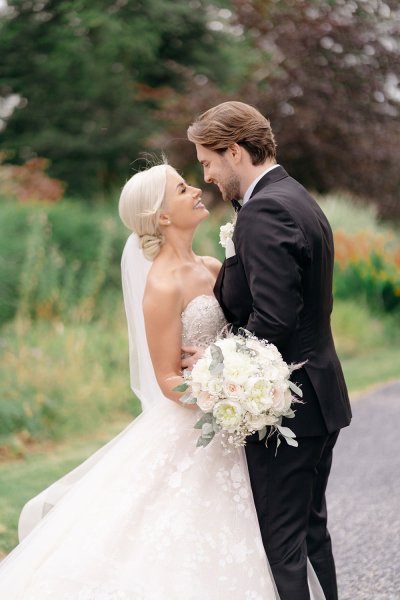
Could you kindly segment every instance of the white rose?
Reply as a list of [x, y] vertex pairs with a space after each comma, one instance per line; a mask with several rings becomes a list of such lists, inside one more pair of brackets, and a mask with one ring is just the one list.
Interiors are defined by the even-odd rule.
[[215, 396], [219, 396], [222, 392], [223, 388], [223, 384], [220, 378], [213, 378], [208, 381], [207, 386], [207, 390], [211, 395]]
[[250, 430], [258, 431], [268, 424], [267, 420], [271, 416], [263, 414], [256, 415], [248, 413], [246, 417], [246, 421], [248, 424]]
[[197, 384], [201, 390], [206, 391], [208, 382], [211, 376], [209, 371], [210, 359], [206, 357], [202, 357], [197, 361], [193, 367], [191, 374], [192, 380], [192, 387]]
[[242, 397], [243, 395], [243, 388], [238, 383], [228, 381], [224, 383], [223, 388], [224, 394], [229, 398], [234, 398], [238, 399]]
[[220, 227], [220, 242], [219, 242], [222, 247], [226, 248], [227, 239], [231, 239], [233, 235], [234, 230], [234, 226], [233, 223], [226, 223], [226, 224]]
[[243, 353], [234, 353], [225, 355], [224, 364], [224, 369], [223, 374], [225, 380], [241, 385], [245, 384], [246, 380], [255, 373], [256, 365], [252, 363], [251, 358], [247, 355]]
[[273, 390], [272, 399], [272, 408], [276, 414], [283, 414], [286, 410], [286, 388], [282, 386], [275, 386]]
[[243, 411], [239, 403], [234, 401], [223, 400], [215, 404], [213, 410], [213, 414], [218, 424], [225, 430], [231, 433], [233, 433], [240, 424], [242, 420]]
[[285, 392], [285, 412], [287, 412], [291, 407], [293, 399], [293, 397], [289, 388], [287, 388]]
[[264, 413], [272, 406], [273, 402], [272, 394], [273, 390], [271, 384], [265, 379], [255, 377], [251, 377], [246, 381], [245, 388], [245, 405], [248, 411], [254, 415], [258, 415], [264, 412]]
[[197, 404], [202, 411], [205, 412], [211, 412], [215, 404], [215, 398], [214, 398], [207, 392], [201, 391], [197, 398]]
[[236, 345], [237, 343], [235, 338], [233, 337], [227, 337], [216, 341], [215, 344], [216, 345], [220, 348], [225, 358], [228, 354], [236, 353]]
[[190, 385], [193, 396], [197, 398], [197, 397], [201, 391], [201, 384], [197, 382], [192, 382]]

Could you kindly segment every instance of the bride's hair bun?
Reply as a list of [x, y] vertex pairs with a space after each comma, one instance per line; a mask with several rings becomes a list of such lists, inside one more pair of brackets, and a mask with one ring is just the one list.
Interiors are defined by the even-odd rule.
[[156, 235], [145, 234], [139, 237], [140, 245], [143, 251], [144, 256], [148, 260], [153, 261], [158, 254], [164, 241], [162, 234]]
[[119, 214], [122, 222], [139, 236], [141, 246], [145, 257], [149, 260], [153, 260], [158, 254], [163, 243], [164, 239], [159, 227], [159, 216], [165, 196], [166, 180], [168, 170], [174, 170], [168, 164], [161, 164], [137, 173], [129, 179], [122, 190], [119, 202]]

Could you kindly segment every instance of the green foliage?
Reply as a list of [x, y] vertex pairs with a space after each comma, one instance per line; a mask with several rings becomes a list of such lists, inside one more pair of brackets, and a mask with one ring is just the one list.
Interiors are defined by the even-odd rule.
[[6, 203], [0, 204], [0, 220], [7, 235], [0, 237], [0, 278], [2, 282], [2, 292], [0, 298], [0, 325], [18, 314], [23, 316], [69, 319], [89, 321], [100, 313], [99, 305], [109, 292], [121, 289], [119, 264], [123, 246], [128, 234], [120, 223], [114, 206], [112, 210], [98, 206], [89, 206], [66, 201], [56, 204], [22, 204]]
[[334, 290], [336, 298], [345, 299], [359, 298], [378, 314], [389, 312], [400, 316], [400, 235], [397, 230], [379, 221], [376, 215], [376, 210], [372, 207], [363, 207], [359, 201], [352, 201], [347, 197], [333, 195], [321, 200], [321, 204], [331, 223], [334, 231], [335, 247], [335, 257]]
[[378, 383], [399, 378], [400, 352], [400, 331], [397, 319], [392, 315], [384, 315], [373, 312], [362, 300], [335, 300], [332, 321], [335, 342], [342, 365], [348, 387], [353, 392], [361, 390]]
[[129, 388], [128, 347], [125, 316], [121, 296], [115, 296], [110, 303], [108, 312], [101, 321], [88, 324], [64, 324], [58, 321], [39, 321], [35, 323], [28, 323], [20, 319], [2, 328], [0, 342], [0, 445], [9, 452], [23, 452], [26, 445], [36, 440], [60, 440], [92, 430], [108, 420], [139, 412], [139, 405]]
[[131, 0], [124, 2], [77, 0], [46, 0], [40, 3], [32, 1], [8, 0], [8, 11], [0, 13], [0, 96], [19, 95], [21, 99], [2, 134], [1, 148], [9, 152], [9, 160], [20, 162], [36, 155], [51, 159], [50, 174], [68, 183], [68, 193], [83, 196], [98, 190], [109, 190], [119, 185], [128, 172], [133, 158], [147, 148], [147, 139], [156, 137], [165, 126], [155, 112], [169, 102], [171, 97], [180, 97], [186, 82], [184, 73], [201, 74], [203, 78], [222, 83], [229, 74], [230, 68], [221, 49], [227, 37], [226, 33], [208, 28], [208, 3], [204, 0], [177, 0], [170, 2], [163, 0]]

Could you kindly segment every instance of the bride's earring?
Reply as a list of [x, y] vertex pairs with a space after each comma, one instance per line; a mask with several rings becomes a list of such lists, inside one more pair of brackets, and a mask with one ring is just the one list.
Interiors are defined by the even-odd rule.
[[171, 224], [171, 220], [169, 219], [168, 215], [161, 215], [160, 218], [160, 225], [165, 226], [166, 226]]

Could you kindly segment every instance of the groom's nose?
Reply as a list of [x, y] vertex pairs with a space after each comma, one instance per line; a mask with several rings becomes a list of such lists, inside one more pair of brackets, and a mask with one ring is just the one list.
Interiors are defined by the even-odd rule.
[[214, 181], [210, 174], [208, 172], [204, 171], [204, 181], [209, 184], [213, 183]]

